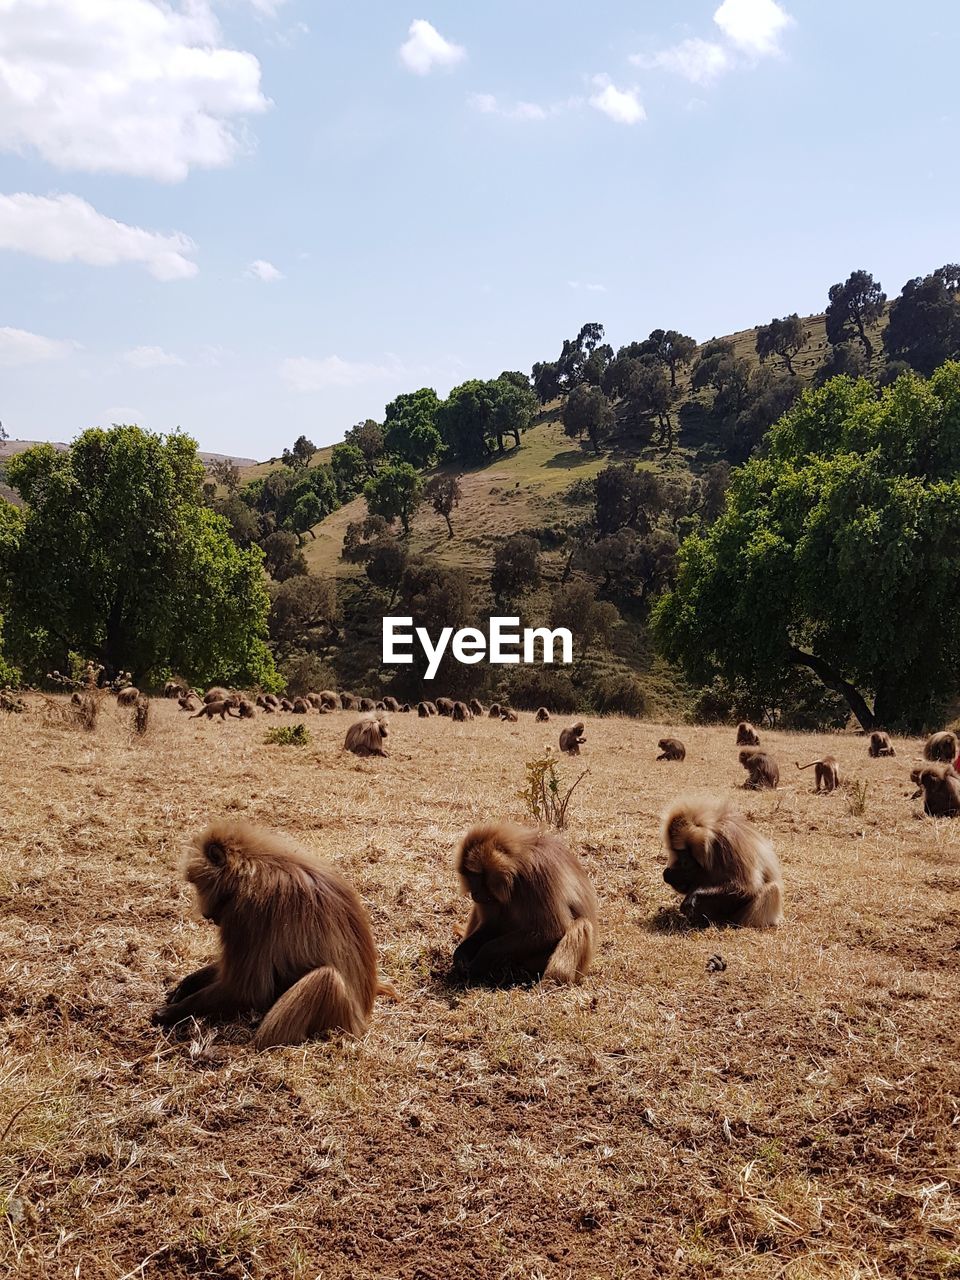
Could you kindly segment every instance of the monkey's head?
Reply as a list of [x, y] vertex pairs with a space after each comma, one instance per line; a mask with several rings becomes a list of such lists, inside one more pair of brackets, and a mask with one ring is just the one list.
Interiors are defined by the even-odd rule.
[[194, 890], [197, 910], [204, 919], [220, 925], [226, 910], [234, 895], [232, 859], [232, 844], [229, 828], [210, 829], [195, 838], [193, 850], [188, 854], [183, 866], [184, 877]]
[[760, 753], [750, 749], [744, 749], [739, 752], [739, 761], [744, 768], [751, 769], [756, 762]]
[[505, 904], [511, 896], [518, 868], [516, 852], [505, 845], [514, 843], [514, 839], [504, 839], [505, 835], [524, 841], [526, 834], [520, 828], [508, 829], [502, 823], [495, 826], [474, 828], [465, 838], [457, 853], [456, 868], [464, 890], [479, 906], [493, 908]]
[[697, 889], [729, 880], [731, 871], [730, 844], [723, 834], [721, 825], [734, 820], [735, 815], [731, 815], [720, 805], [706, 798], [700, 800], [694, 798], [676, 801], [664, 814], [661, 829], [663, 846], [667, 855], [667, 864], [663, 872], [663, 880], [678, 893], [685, 895]]

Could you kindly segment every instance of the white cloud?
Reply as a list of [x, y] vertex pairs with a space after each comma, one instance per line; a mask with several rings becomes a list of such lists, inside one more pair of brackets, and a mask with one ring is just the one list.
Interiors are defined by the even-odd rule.
[[730, 68], [730, 57], [728, 52], [721, 44], [693, 37], [673, 47], [649, 56], [633, 55], [629, 60], [635, 65], [648, 69], [663, 69], [680, 75], [695, 84], [709, 84]]
[[411, 23], [407, 41], [400, 47], [400, 59], [409, 71], [419, 75], [426, 75], [436, 68], [452, 68], [465, 58], [466, 52], [464, 48], [445, 39], [428, 21], [417, 19]]
[[283, 360], [280, 367], [281, 378], [295, 391], [307, 393], [337, 388], [354, 388], [406, 375], [406, 371], [402, 363], [395, 357], [390, 356], [385, 364], [346, 361], [335, 354], [324, 358], [290, 357]]
[[631, 125], [644, 121], [647, 115], [634, 89], [620, 90], [604, 75], [594, 76], [593, 83], [597, 91], [589, 99], [590, 105], [617, 123]]
[[275, 282], [283, 279], [284, 275], [271, 262], [264, 260], [254, 260], [247, 269], [246, 274], [267, 283]]
[[587, 282], [583, 282], [571, 280], [567, 283], [571, 289], [578, 290], [582, 289], [589, 292], [602, 293], [607, 292], [606, 288], [603, 284]]
[[267, 17], [275, 17], [282, 4], [286, 3], [286, 0], [248, 0], [254, 10]]
[[76, 342], [52, 339], [23, 330], [9, 327], [0, 327], [0, 367], [14, 367], [64, 358], [72, 353], [79, 346]]
[[46, 161], [62, 169], [130, 174], [180, 182], [192, 168], [220, 167], [231, 163], [243, 143], [238, 121], [269, 106], [260, 89], [260, 64], [253, 54], [223, 47], [222, 34], [207, 0], [183, 0], [182, 8], [151, 0], [2, 0], [0, 32], [0, 150], [20, 153], [34, 149]]
[[139, 346], [124, 353], [123, 359], [134, 368], [142, 370], [172, 366], [184, 366], [184, 360], [158, 346]]
[[507, 119], [523, 121], [544, 121], [552, 112], [536, 103], [520, 101], [512, 105], [502, 104], [493, 94], [472, 94], [468, 100], [471, 106], [482, 114], [494, 115]]
[[142, 263], [154, 278], [164, 281], [192, 278], [199, 268], [190, 258], [197, 251], [194, 243], [182, 233], [162, 234], [120, 222], [101, 214], [86, 201], [76, 195], [42, 196], [19, 193], [12, 195], [0, 195], [0, 249], [11, 249], [59, 263], [74, 261], [100, 266], [128, 263]]
[[766, 56], [779, 52], [779, 39], [783, 31], [793, 23], [792, 17], [773, 0], [724, 0], [714, 15], [714, 20], [729, 40], [740, 50], [754, 56]]

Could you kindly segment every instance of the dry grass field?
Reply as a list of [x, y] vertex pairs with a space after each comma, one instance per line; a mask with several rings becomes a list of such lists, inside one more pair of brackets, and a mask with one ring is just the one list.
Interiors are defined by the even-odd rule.
[[[188, 722], [173, 704], [154, 704], [149, 734], [137, 740], [111, 700], [93, 734], [59, 724], [33, 700], [27, 714], [0, 718], [0, 1273], [22, 1277], [444, 1280], [448, 1278], [733, 1277], [796, 1280], [960, 1276], [960, 821], [924, 819], [906, 775], [919, 744], [898, 740], [898, 759], [870, 761], [858, 736], [829, 741], [848, 777], [867, 783], [862, 814], [850, 791], [814, 796], [811, 775], [793, 769], [827, 748], [819, 736], [764, 734], [784, 773], [778, 793], [744, 794], [732, 729], [684, 728], [686, 763], [654, 764], [657, 737], [676, 726], [589, 719], [584, 756], [561, 765], [566, 780], [591, 769], [572, 800], [569, 836], [598, 887], [603, 935], [594, 972], [581, 988], [454, 989], [444, 980], [457, 929], [468, 916], [450, 873], [453, 845], [471, 823], [494, 816], [521, 817], [522, 766], [555, 739], [560, 724], [428, 721], [394, 715], [390, 759], [364, 762], [340, 753], [349, 714], [310, 718], [307, 748], [264, 746], [274, 716], [249, 722]], [[192, 919], [175, 871], [184, 843], [210, 816], [236, 815], [285, 830], [336, 864], [356, 883], [371, 915], [384, 969], [402, 1000], [380, 1002], [363, 1042], [331, 1041], [253, 1055], [249, 1023], [161, 1034], [148, 1021], [166, 986], [209, 956], [213, 929]], [[680, 930], [657, 844], [657, 813], [674, 794], [697, 787], [732, 796], [774, 840], [784, 868], [787, 923], [775, 933]]]

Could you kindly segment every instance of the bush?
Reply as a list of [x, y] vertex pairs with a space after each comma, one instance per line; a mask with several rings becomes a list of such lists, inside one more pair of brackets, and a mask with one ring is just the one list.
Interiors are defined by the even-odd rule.
[[577, 711], [581, 701], [568, 676], [540, 668], [529, 667], [521, 669], [505, 683], [506, 694], [500, 700], [519, 710], [535, 710], [542, 706], [555, 713], [565, 713]]
[[583, 771], [561, 795], [561, 781], [557, 769], [559, 761], [555, 755], [548, 753], [545, 757], [527, 762], [525, 766], [526, 782], [523, 790], [517, 793], [519, 798], [523, 800], [532, 818], [538, 823], [545, 823], [560, 831], [565, 827], [568, 806], [574, 790], [589, 773], [589, 769]]
[[602, 715], [618, 713], [635, 717], [643, 717], [647, 712], [647, 700], [644, 691], [636, 679], [629, 675], [605, 677], [595, 684], [593, 691], [593, 698], [596, 709]]
[[336, 689], [338, 685], [336, 676], [332, 668], [315, 654], [297, 654], [281, 664], [280, 671], [286, 682], [286, 691], [290, 697], [302, 696], [309, 692], [325, 689]]
[[307, 746], [310, 741], [310, 732], [302, 722], [291, 726], [283, 726], [274, 728], [268, 731], [264, 739], [265, 744], [270, 745], [295, 746]]

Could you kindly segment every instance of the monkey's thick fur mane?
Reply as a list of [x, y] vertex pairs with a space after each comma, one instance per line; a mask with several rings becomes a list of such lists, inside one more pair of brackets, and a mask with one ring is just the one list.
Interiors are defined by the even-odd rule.
[[751, 893], [758, 893], [766, 883], [781, 880], [779, 865], [772, 844], [741, 814], [729, 802], [708, 796], [689, 795], [679, 797], [662, 813], [661, 834], [664, 848], [678, 852], [686, 849], [703, 870], [705, 883], [716, 885], [725, 884], [740, 887]]

